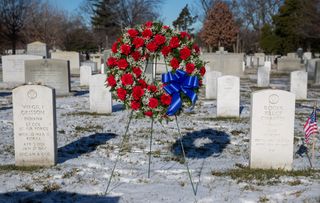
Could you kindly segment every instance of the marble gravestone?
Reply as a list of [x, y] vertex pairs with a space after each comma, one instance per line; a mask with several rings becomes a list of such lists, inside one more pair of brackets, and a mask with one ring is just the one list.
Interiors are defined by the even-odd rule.
[[100, 53], [96, 54], [90, 54], [90, 61], [92, 61], [96, 63], [98, 68], [100, 69], [101, 65], [103, 64], [102, 61], [103, 54], [98, 54]]
[[318, 58], [314, 59], [307, 60], [306, 64], [306, 68], [308, 73], [308, 79], [310, 80], [314, 80], [315, 78], [315, 72], [316, 62], [319, 61], [320, 61], [320, 59]]
[[257, 78], [257, 86], [260, 87], [267, 87], [269, 86], [270, 78], [270, 71], [268, 67], [262, 66], [260, 67], [258, 67]]
[[18, 166], [28, 166], [32, 165], [43, 166], [48, 166], [55, 165], [57, 157], [57, 148], [56, 125], [56, 117], [55, 94], [54, 89], [45, 86], [35, 85], [26, 85], [18, 87], [13, 90], [13, 113], [14, 135], [15, 163]]
[[259, 90], [251, 94], [251, 114], [250, 147], [250, 168], [275, 169], [283, 169], [290, 170], [292, 169], [293, 155], [294, 121], [295, 113], [295, 94], [281, 90]]
[[223, 75], [221, 74], [223, 73], [216, 71], [208, 71], [210, 72], [206, 72], [205, 77], [206, 84], [205, 88], [206, 92], [206, 99], [216, 99], [217, 97], [217, 78]]
[[51, 58], [54, 59], [66, 60], [69, 61], [70, 65], [70, 73], [75, 75], [79, 75], [80, 69], [80, 56], [78, 52], [70, 51], [59, 51], [57, 52], [52, 52], [51, 54]]
[[283, 58], [279, 58], [277, 62], [277, 67], [279, 71], [291, 71], [300, 70], [301, 68], [300, 59], [298, 58], [293, 58], [285, 57]]
[[[97, 63], [92, 61], [83, 61], [85, 62], [81, 62], [81, 66], [90, 66], [93, 73], [94, 73], [98, 72]], [[100, 72], [100, 69], [99, 70]]]
[[37, 41], [27, 44], [27, 54], [41, 56], [45, 58], [47, 58], [48, 53], [47, 46], [46, 44], [38, 41]]
[[294, 93], [297, 100], [307, 99], [307, 89], [308, 77], [308, 73], [304, 71], [292, 71], [290, 75], [290, 92]]
[[264, 63], [264, 67], [265, 67], [269, 70], [267, 71], [271, 71], [272, 64], [271, 61], [265, 61]]
[[69, 62], [64, 60], [52, 59], [43, 59], [39, 60], [25, 61], [25, 76], [26, 82], [38, 83], [49, 86], [55, 89], [57, 95], [68, 95], [70, 91], [70, 75]]
[[89, 86], [90, 78], [92, 74], [92, 71], [90, 66], [81, 66], [80, 69], [80, 85], [83, 86]]
[[217, 117], [239, 117], [239, 113], [240, 93], [240, 81], [239, 77], [227, 75], [228, 76], [222, 76], [217, 79]]
[[95, 74], [97, 75], [92, 75], [90, 79], [89, 91], [90, 103], [90, 111], [103, 114], [108, 114], [112, 113], [112, 98], [111, 93], [109, 87], [105, 87], [106, 75], [104, 74]]
[[316, 85], [320, 85], [320, 60], [318, 61], [316, 61], [315, 67], [315, 71], [314, 84]]
[[11, 55], [7, 56], [2, 56], [2, 60], [3, 78], [3, 82], [10, 82], [25, 83], [25, 61], [27, 60], [31, 60], [42, 59], [42, 57], [41, 56], [29, 55]]
[[254, 57], [253, 61], [253, 65], [258, 67], [259, 66], [263, 66], [265, 61], [265, 54], [263, 53], [255, 53], [253, 59]]

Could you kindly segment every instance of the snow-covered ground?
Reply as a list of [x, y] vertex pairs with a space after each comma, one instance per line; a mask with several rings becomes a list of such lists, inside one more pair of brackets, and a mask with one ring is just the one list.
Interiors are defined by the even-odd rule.
[[[261, 171], [249, 171], [249, 176], [244, 176], [248, 171], [249, 154], [250, 108], [250, 93], [255, 90], [256, 79], [254, 70], [241, 80], [241, 114], [240, 119], [219, 119], [215, 118], [216, 106], [216, 100], [204, 100], [204, 88], [200, 93], [200, 98], [193, 113], [184, 113], [178, 117], [180, 127], [183, 135], [182, 140], [186, 148], [187, 158], [197, 193], [194, 197], [185, 165], [184, 165], [179, 145], [179, 135], [175, 122], [163, 123], [155, 123], [153, 137], [151, 172], [151, 179], [147, 177], [150, 127], [151, 123], [148, 119], [133, 119], [129, 129], [129, 139], [125, 143], [108, 194], [104, 195], [113, 165], [119, 151], [119, 144], [125, 131], [125, 126], [128, 121], [129, 112], [122, 109], [122, 104], [114, 103], [114, 112], [110, 115], [98, 115], [90, 113], [88, 88], [79, 87], [79, 78], [72, 78], [72, 88], [75, 96], [57, 97], [57, 117], [58, 161], [56, 166], [44, 168], [23, 169], [13, 167], [14, 161], [13, 132], [11, 92], [7, 90], [0, 90], [0, 202], [109, 202], [113, 203], [138, 202], [259, 202], [320, 202], [320, 167], [319, 152], [320, 140], [318, 135], [316, 145], [316, 160], [313, 164], [316, 170], [310, 172], [301, 170], [309, 168], [309, 163], [306, 156], [294, 155], [294, 172], [300, 170], [300, 174], [294, 173], [261, 178], [250, 178], [250, 174], [262, 175]], [[309, 87], [308, 96], [309, 100], [296, 102], [296, 108], [294, 150], [297, 151], [303, 137], [302, 127], [311, 112], [314, 98], [320, 100], [320, 87]], [[274, 73], [271, 77], [271, 86], [285, 90], [289, 90], [289, 74]]]

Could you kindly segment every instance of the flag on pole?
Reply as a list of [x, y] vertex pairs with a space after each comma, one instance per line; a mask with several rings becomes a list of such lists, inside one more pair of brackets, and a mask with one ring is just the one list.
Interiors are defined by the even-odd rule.
[[314, 133], [317, 133], [318, 131], [317, 120], [316, 109], [314, 109], [311, 114], [308, 118], [304, 126], [305, 136], [305, 141], [308, 145], [309, 142], [309, 140], [310, 136]]

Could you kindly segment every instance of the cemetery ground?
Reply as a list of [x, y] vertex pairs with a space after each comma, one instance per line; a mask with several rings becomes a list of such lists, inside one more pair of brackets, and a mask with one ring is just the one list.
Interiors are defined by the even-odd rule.
[[[129, 112], [123, 109], [120, 103], [113, 103], [113, 114], [99, 114], [91, 113], [89, 109], [89, 97], [88, 88], [80, 86], [79, 78], [73, 77], [71, 81], [72, 96], [56, 97], [57, 116], [58, 164], [52, 167], [14, 167], [14, 148], [11, 92], [3, 87], [0, 91], [0, 194], [0, 202], [34, 201], [53, 202], [63, 201], [68, 202], [218, 202], [320, 202], [320, 139], [317, 135], [314, 169], [309, 169], [309, 163], [306, 155], [294, 154], [293, 171], [249, 169], [250, 105], [250, 93], [262, 88], [256, 86], [256, 70], [250, 68], [245, 77], [241, 78], [240, 93], [240, 118], [216, 118], [216, 100], [206, 100], [204, 96], [205, 88], [200, 89], [200, 98], [193, 112], [182, 113], [178, 118], [182, 134], [182, 140], [185, 146], [187, 158], [197, 192], [194, 196], [181, 153], [179, 142], [179, 135], [175, 122], [163, 123], [155, 123], [154, 127], [152, 151], [151, 178], [147, 179], [150, 126], [151, 122], [147, 119], [133, 119], [129, 129], [129, 137], [120, 153], [120, 158], [108, 195], [104, 195], [113, 165], [119, 152], [119, 143], [125, 131], [125, 126], [128, 121]], [[313, 107], [313, 100], [296, 101], [294, 143], [294, 152], [298, 151], [299, 146], [304, 140], [303, 126]], [[271, 86], [283, 90], [289, 90], [289, 74], [271, 71]], [[308, 98], [320, 98], [320, 87], [308, 86]]]

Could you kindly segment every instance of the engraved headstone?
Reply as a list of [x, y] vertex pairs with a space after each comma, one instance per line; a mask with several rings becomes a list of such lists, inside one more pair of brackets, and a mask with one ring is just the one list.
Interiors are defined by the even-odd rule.
[[263, 90], [252, 93], [251, 97], [251, 121], [250, 144], [250, 168], [260, 168], [267, 169], [271, 168], [276, 169], [284, 169], [289, 170], [292, 168], [293, 156], [294, 121], [295, 111], [295, 95], [289, 92], [281, 90]]
[[271, 71], [271, 67], [272, 67], [271, 61], [265, 61], [264, 63], [264, 67], [265, 67], [269, 70], [267, 71]]
[[25, 83], [25, 61], [27, 60], [31, 60], [42, 59], [42, 57], [41, 56], [29, 55], [11, 55], [7, 56], [2, 56], [2, 62], [3, 78], [3, 82], [10, 82]]
[[27, 54], [32, 55], [43, 56], [41, 57], [47, 58], [47, 56], [48, 52], [46, 44], [38, 41], [37, 41], [27, 44]]
[[92, 74], [92, 71], [90, 66], [81, 66], [80, 69], [80, 85], [83, 86], [89, 86], [90, 78]]
[[70, 77], [69, 62], [64, 60], [52, 59], [43, 59], [39, 60], [25, 61], [25, 78], [26, 82], [37, 83], [55, 88], [56, 94], [59, 95], [65, 95], [69, 94], [70, 90]]
[[240, 91], [240, 81], [239, 77], [234, 76], [230, 76], [226, 75], [228, 76], [222, 76], [217, 79], [217, 116], [220, 117], [239, 117]]
[[217, 78], [223, 75], [221, 74], [223, 73], [216, 71], [210, 71], [205, 74], [206, 86], [205, 85], [206, 91], [206, 99], [216, 99], [217, 97]]
[[92, 112], [101, 113], [112, 113], [112, 97], [110, 92], [110, 88], [105, 86], [106, 76], [105, 74], [95, 74], [97, 75], [92, 75], [90, 79], [89, 91], [90, 97], [90, 109]]
[[267, 87], [269, 86], [270, 78], [270, 71], [268, 67], [262, 66], [260, 67], [258, 67], [257, 78], [257, 86], [260, 87]]
[[314, 84], [319, 85], [320, 85], [320, 60], [318, 61], [316, 61], [315, 70], [315, 75]]
[[13, 112], [14, 134], [15, 164], [19, 166], [27, 166], [31, 165], [44, 166], [53, 165], [56, 163], [57, 153], [56, 122], [55, 92], [54, 89], [48, 87], [37, 85], [26, 85], [18, 87], [13, 90]]
[[307, 99], [307, 89], [308, 77], [308, 73], [304, 71], [295, 71], [290, 73], [290, 92], [294, 93], [297, 100], [306, 99]]
[[54, 59], [58, 59], [65, 60], [69, 61], [70, 65], [70, 70], [71, 74], [79, 75], [80, 69], [80, 57], [78, 52], [70, 51], [60, 51], [56, 52], [52, 52], [51, 54], [51, 58]]

